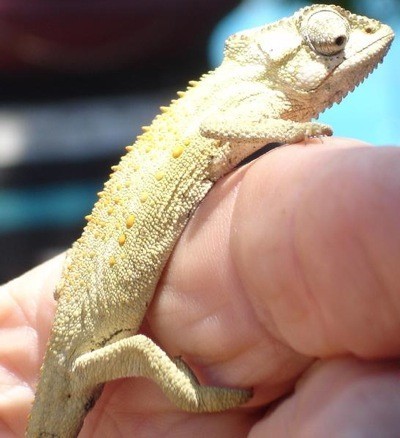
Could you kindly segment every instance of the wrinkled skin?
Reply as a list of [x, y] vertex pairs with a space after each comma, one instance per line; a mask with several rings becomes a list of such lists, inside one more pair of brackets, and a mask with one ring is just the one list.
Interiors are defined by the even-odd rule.
[[[177, 410], [152, 382], [142, 379], [124, 379], [107, 384], [101, 398], [85, 421], [80, 437], [100, 435], [109, 437], [192, 436], [245, 437], [396, 436], [400, 427], [400, 259], [400, 148], [373, 148], [347, 139], [309, 140], [314, 146], [293, 145], [277, 149], [219, 181], [200, 206], [181, 238], [165, 271], [143, 329], [172, 355], [182, 355], [205, 383], [254, 388], [254, 398], [244, 407], [219, 414], [188, 414]], [[52, 293], [60, 274], [63, 257], [59, 256], [3, 287], [0, 293], [0, 435], [5, 438], [23, 436], [38, 374], [55, 309]]]

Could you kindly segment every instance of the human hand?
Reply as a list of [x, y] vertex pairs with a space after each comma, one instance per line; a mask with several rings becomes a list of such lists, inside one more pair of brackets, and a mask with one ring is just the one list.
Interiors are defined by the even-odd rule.
[[[182, 355], [203, 383], [255, 389], [253, 398], [245, 407], [217, 414], [190, 414], [177, 410], [151, 381], [140, 378], [124, 379], [107, 383], [100, 399], [86, 420], [80, 436], [197, 436], [244, 437], [397, 436], [400, 426], [400, 338], [400, 148], [373, 148], [346, 140], [324, 138], [323, 143], [305, 147], [296, 145], [277, 149], [219, 181], [195, 213], [178, 243], [160, 282], [157, 294], [149, 310], [143, 329], [172, 356]], [[62, 256], [50, 261], [4, 287], [0, 293], [0, 437], [23, 437], [38, 374], [55, 309], [52, 293], [61, 270]]]

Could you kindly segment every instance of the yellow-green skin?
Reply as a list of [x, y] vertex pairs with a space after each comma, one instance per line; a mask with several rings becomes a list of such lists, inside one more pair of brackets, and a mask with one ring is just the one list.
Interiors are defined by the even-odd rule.
[[[267, 143], [275, 141], [293, 143], [309, 136], [331, 135], [328, 126], [309, 122], [310, 118], [341, 98], [375, 67], [385, 54], [393, 37], [392, 29], [373, 20], [351, 14], [338, 7], [316, 5], [299, 11], [293, 17], [233, 36], [228, 40], [223, 64], [216, 70], [193, 82], [186, 92], [178, 92], [179, 98], [161, 113], [128, 150], [114, 171], [95, 205], [82, 235], [68, 253], [62, 277], [55, 295], [58, 305], [27, 432], [28, 437], [74, 437], [78, 434], [87, 411], [93, 406], [105, 382], [120, 377], [139, 375], [152, 378], [172, 401], [184, 410], [195, 412], [209, 412], [225, 410], [247, 401], [252, 393], [247, 390], [201, 386], [183, 362], [171, 359], [147, 337], [137, 334], [166, 262], [188, 219], [217, 179], [231, 170], [244, 158]], [[326, 54], [327, 40], [333, 52], [342, 32], [346, 32], [347, 43], [332, 55]], [[320, 18], [324, 21], [324, 29], [314, 32]], [[286, 37], [284, 42], [276, 38], [278, 34]]]

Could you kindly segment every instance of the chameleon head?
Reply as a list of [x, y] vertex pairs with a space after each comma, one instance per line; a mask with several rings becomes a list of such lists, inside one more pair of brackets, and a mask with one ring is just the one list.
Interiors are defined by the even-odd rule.
[[[270, 88], [282, 91], [286, 98], [290, 100], [290, 108], [296, 107], [296, 114], [289, 117], [293, 120], [304, 121], [316, 116], [323, 110], [342, 99], [346, 94], [354, 89], [382, 60], [389, 48], [394, 36], [392, 29], [376, 20], [353, 14], [336, 5], [314, 5], [299, 10], [295, 15], [272, 24], [263, 26], [236, 34], [228, 39], [225, 54], [226, 60], [242, 64], [246, 55], [256, 70], [258, 65], [259, 75], [262, 65], [264, 81]], [[313, 105], [306, 105], [311, 101]], [[284, 112], [281, 117], [285, 118]]]

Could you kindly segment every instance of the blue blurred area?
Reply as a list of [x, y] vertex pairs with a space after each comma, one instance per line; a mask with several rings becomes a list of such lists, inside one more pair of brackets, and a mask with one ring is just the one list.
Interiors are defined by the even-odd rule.
[[[400, 93], [399, 81], [400, 73], [400, 43], [395, 39], [391, 49], [382, 65], [362, 84], [339, 105], [335, 105], [320, 116], [321, 121], [332, 125], [336, 136], [357, 138], [377, 145], [400, 144], [400, 131], [397, 127], [400, 113], [399, 107]], [[210, 39], [209, 58], [213, 68], [221, 63], [225, 38], [240, 30], [261, 25], [290, 15], [301, 7], [306, 6], [308, 2], [287, 2], [275, 0], [245, 0], [219, 23]], [[396, 0], [366, 0], [358, 3], [362, 13], [368, 16], [372, 16], [392, 26], [397, 35], [400, 29], [399, 16], [397, 12], [398, 5]]]
[[96, 192], [101, 186], [101, 182], [97, 181], [89, 182], [77, 182], [63, 183], [23, 189], [19, 188], [15, 189], [0, 190], [0, 216], [1, 232], [8, 232], [16, 229], [22, 229], [26, 231], [36, 228], [38, 223], [47, 230], [64, 226], [68, 226], [71, 222], [75, 220], [77, 215], [82, 218], [91, 211], [89, 205], [94, 203], [96, 199]]

